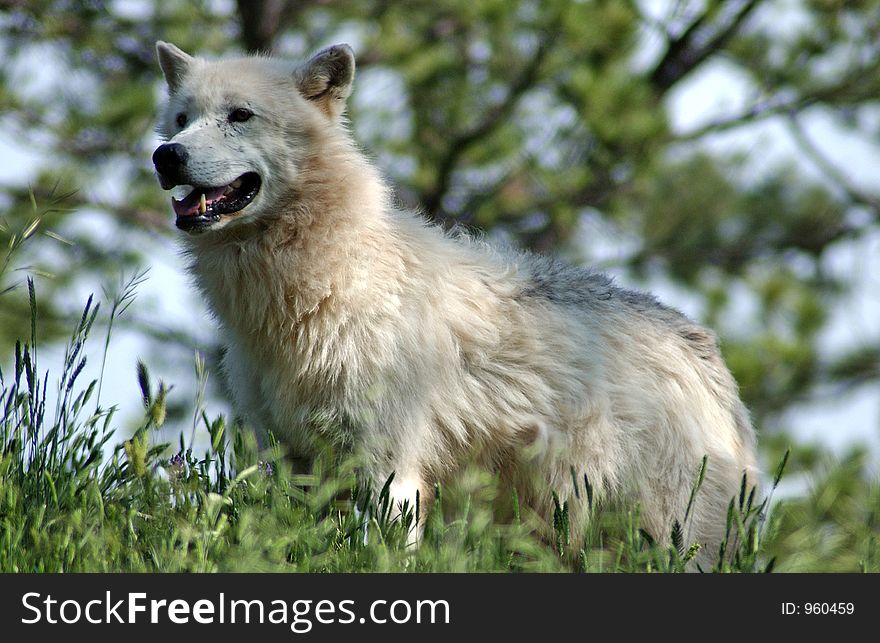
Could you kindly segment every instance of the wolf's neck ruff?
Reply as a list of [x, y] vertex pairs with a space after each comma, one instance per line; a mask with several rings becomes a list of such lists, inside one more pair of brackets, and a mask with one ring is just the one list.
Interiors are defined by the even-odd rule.
[[374, 263], [388, 263], [387, 251], [390, 226], [385, 214], [388, 189], [378, 175], [352, 143], [338, 135], [328, 137], [323, 143], [327, 155], [308, 159], [287, 199], [276, 206], [274, 216], [263, 225], [186, 237], [186, 244], [196, 279], [221, 321], [245, 335], [257, 334], [277, 340], [288, 336], [299, 325], [315, 317], [332, 297], [344, 299], [350, 310], [355, 301], [360, 314], [370, 315], [369, 306], [375, 302], [359, 295], [371, 273], [388, 269]]

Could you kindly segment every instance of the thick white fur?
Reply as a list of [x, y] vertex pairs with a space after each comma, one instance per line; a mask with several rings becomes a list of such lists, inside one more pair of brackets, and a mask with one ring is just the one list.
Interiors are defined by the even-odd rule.
[[[601, 501], [640, 504], [643, 526], [661, 540], [667, 537], [675, 519], [681, 520], [702, 456], [708, 455], [706, 478], [685, 532], [704, 545], [702, 561], [712, 561], [723, 533], [727, 503], [738, 492], [742, 474], [755, 475], [754, 435], [733, 379], [722, 362], [712, 334], [646, 296], [617, 288], [599, 275], [524, 254], [496, 251], [479, 242], [447, 235], [412, 212], [397, 210], [380, 175], [355, 145], [339, 117], [354, 66], [348, 48], [334, 49], [338, 68], [321, 67], [321, 54], [303, 67], [258, 57], [207, 63], [160, 42], [159, 53], [171, 92], [160, 131], [166, 139], [188, 146], [193, 184], [218, 185], [245, 171], [258, 171], [264, 183], [258, 197], [240, 214], [226, 217], [210, 230], [184, 238], [194, 278], [216, 316], [227, 351], [224, 366], [237, 407], [258, 430], [271, 430], [297, 457], [308, 458], [326, 441], [362, 455], [365, 473], [380, 483], [395, 471], [395, 499], [410, 499], [418, 492], [425, 510], [435, 482], [452, 480], [462, 464], [474, 458], [500, 472], [542, 516], [552, 513], [549, 486], [564, 500], [572, 498], [572, 466], [579, 477], [586, 473]], [[257, 115], [230, 135], [219, 125], [228, 109], [244, 103]], [[191, 123], [181, 131], [173, 121], [185, 109]]]

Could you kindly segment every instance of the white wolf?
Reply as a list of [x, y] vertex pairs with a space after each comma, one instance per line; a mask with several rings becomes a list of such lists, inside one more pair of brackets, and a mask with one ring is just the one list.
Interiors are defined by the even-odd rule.
[[170, 95], [158, 130], [165, 141], [152, 156], [163, 188], [190, 185], [188, 196], [172, 201], [195, 280], [217, 318], [227, 350], [223, 366], [239, 412], [260, 430], [270, 430], [299, 458], [310, 458], [319, 443], [329, 442], [361, 455], [365, 474], [381, 484], [393, 471], [392, 498], [413, 503], [418, 493], [423, 516], [436, 482], [448, 481], [473, 458], [499, 473], [542, 516], [552, 515], [551, 487], [563, 501], [573, 496], [573, 475], [587, 475], [602, 502], [640, 503], [642, 525], [658, 539], [666, 540], [675, 521], [682, 519], [703, 455], [709, 462], [687, 532], [704, 545], [702, 561], [711, 562], [723, 535], [727, 504], [738, 491], [744, 472], [752, 483], [756, 470], [753, 430], [734, 381], [719, 355], [714, 335], [648, 295], [618, 288], [606, 276], [533, 255], [493, 250], [483, 244], [443, 233], [414, 213], [396, 209], [383, 179], [355, 145], [342, 117], [356, 63], [348, 45], [331, 46], [300, 65], [259, 56], [214, 62], [192, 57], [169, 43], [156, 45]]

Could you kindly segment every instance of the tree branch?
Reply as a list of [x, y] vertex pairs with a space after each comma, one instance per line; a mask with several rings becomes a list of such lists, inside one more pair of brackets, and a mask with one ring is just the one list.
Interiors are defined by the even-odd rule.
[[761, 4], [762, 0], [745, 0], [729, 19], [727, 23], [719, 26], [716, 32], [703, 37], [703, 29], [709, 19], [724, 3], [711, 3], [709, 8], [700, 16], [677, 38], [670, 42], [663, 57], [650, 74], [649, 79], [659, 95], [663, 95], [673, 86], [718, 50], [724, 47], [735, 34], [749, 15]]
[[685, 142], [699, 139], [709, 134], [727, 131], [770, 117], [804, 110], [820, 101], [817, 96], [802, 96], [790, 101], [781, 101], [775, 102], [771, 99], [756, 103], [742, 113], [718, 119], [683, 134], [674, 136], [673, 141], [678, 142]]
[[[869, 100], [873, 98], [872, 90], [868, 89], [862, 96], [860, 84], [868, 70], [861, 67], [852, 70], [836, 83], [816, 88], [790, 99], [780, 99], [778, 95], [756, 103], [742, 113], [718, 119], [691, 131], [673, 138], [679, 143], [698, 139], [708, 134], [725, 131], [772, 116], [798, 114], [817, 103], [847, 104], [864, 99]], [[847, 93], [858, 87], [859, 94], [854, 96]], [[772, 89], [765, 87], [765, 94]], [[840, 94], [844, 95], [842, 101]]]
[[876, 218], [880, 212], [880, 199], [864, 192], [856, 186], [828, 159], [820, 148], [814, 144], [807, 135], [797, 113], [792, 112], [787, 115], [788, 128], [794, 140], [804, 154], [828, 179], [841, 189], [853, 204], [865, 207], [871, 210]]
[[442, 211], [442, 201], [449, 189], [453, 172], [460, 159], [471, 146], [490, 134], [501, 125], [516, 106], [524, 93], [533, 86], [538, 77], [540, 68], [553, 45], [553, 35], [548, 33], [541, 41], [533, 57], [511, 84], [507, 95], [503, 101], [489, 110], [480, 121], [468, 130], [456, 136], [449, 145], [446, 153], [438, 165], [435, 188], [423, 198], [423, 206], [427, 214], [435, 220], [448, 224], [454, 219]]
[[293, 1], [277, 0], [237, 0], [237, 5], [241, 26], [241, 40], [247, 52], [269, 52], [278, 34], [311, 4], [308, 0]]

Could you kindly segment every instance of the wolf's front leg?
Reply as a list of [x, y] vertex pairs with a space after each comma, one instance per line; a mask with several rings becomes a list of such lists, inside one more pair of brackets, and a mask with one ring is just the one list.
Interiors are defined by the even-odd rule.
[[382, 423], [364, 425], [360, 434], [363, 471], [377, 492], [392, 479], [388, 487], [390, 519], [408, 521], [407, 546], [412, 547], [417, 545], [422, 535], [426, 517], [433, 497], [433, 484], [429, 477], [431, 457], [436, 458], [437, 447], [431, 439], [436, 433], [426, 419], [422, 409], [400, 405], [393, 414], [385, 411]]

